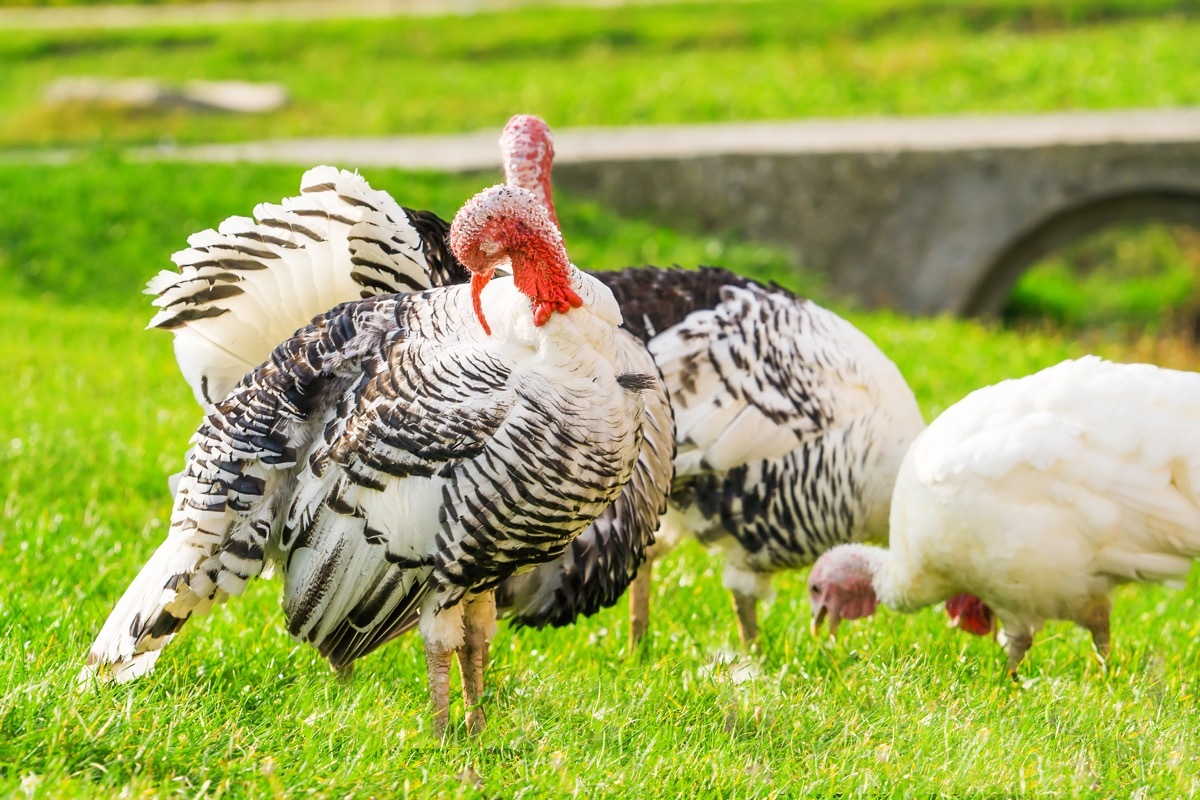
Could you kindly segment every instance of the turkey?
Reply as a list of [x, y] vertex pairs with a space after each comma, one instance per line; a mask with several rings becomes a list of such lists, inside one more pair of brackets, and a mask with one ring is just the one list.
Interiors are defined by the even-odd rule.
[[[284, 342], [216, 404], [197, 432], [179, 485], [168, 536], [119, 601], [91, 648], [83, 676], [126, 681], [150, 670], [161, 649], [187, 620], [242, 592], [248, 580], [277, 565], [284, 574], [283, 606], [290, 634], [315, 646], [336, 668], [349, 664], [387, 641], [416, 613], [424, 640], [436, 734], [447, 728], [450, 657], [458, 653], [469, 731], [483, 729], [482, 671], [495, 625], [493, 590], [513, 573], [556, 557], [616, 496], [632, 472], [641, 443], [642, 391], [655, 382], [649, 374], [622, 371], [615, 343], [621, 313], [609, 290], [571, 266], [557, 229], [532, 193], [501, 185], [480, 193], [461, 209], [450, 229], [451, 247], [471, 274], [471, 284], [351, 302], [334, 308]], [[491, 280], [500, 265], [510, 267], [513, 277]]]
[[1070, 620], [1087, 629], [1102, 660], [1110, 653], [1110, 589], [1130, 581], [1182, 582], [1200, 551], [1200, 375], [1139, 364], [1117, 364], [1090, 356], [973, 392], [937, 418], [915, 442], [901, 466], [892, 503], [889, 550], [853, 544], [833, 549], [819, 559], [808, 577], [814, 628], [872, 614], [879, 603], [907, 613], [966, 592], [983, 602], [960, 603], [960, 612], [985, 613], [985, 603], [1002, 623], [1008, 668], [1013, 676], [1045, 619]]
[[[724, 584], [732, 592], [740, 637], [747, 646], [757, 640], [757, 600], [770, 596], [770, 577], [777, 571], [805, 566], [833, 545], [873, 538], [884, 540], [892, 486], [907, 446], [925, 426], [915, 399], [896, 366], [861, 331], [828, 310], [774, 285], [766, 287], [717, 267], [691, 270], [646, 267], [594, 274], [615, 293], [623, 310], [626, 329], [645, 342], [666, 383], [676, 423], [675, 481], [663, 527], [631, 589], [631, 642], [636, 643], [648, 629], [651, 562], [687, 534], [725, 552]], [[548, 126], [538, 118], [521, 114], [511, 120], [502, 141], [507, 179], [533, 191], [552, 209], [551, 169], [554, 150]]]
[[[433, 213], [400, 206], [388, 193], [373, 188], [361, 176], [322, 165], [303, 174], [300, 196], [254, 208], [254, 218], [235, 217], [189, 238], [190, 247], [172, 256], [179, 270], [163, 270], [146, 288], [158, 310], [149, 327], [172, 331], [181, 371], [207, 413], [248, 370], [269, 356], [272, 348], [322, 310], [356, 298], [465, 283], [471, 276], [445, 244], [448, 225]], [[656, 383], [644, 393], [646, 435], [634, 474], [614, 504], [568, 546], [561, 556], [507, 581], [497, 594], [501, 612], [522, 626], [562, 626], [616, 603], [633, 578], [656, 531], [672, 478], [673, 422], [665, 390], [644, 345], [625, 332], [618, 332], [617, 349], [622, 371], [654, 374]], [[504, 134], [511, 151], [528, 144], [511, 124]], [[397, 632], [416, 624], [415, 614]]]

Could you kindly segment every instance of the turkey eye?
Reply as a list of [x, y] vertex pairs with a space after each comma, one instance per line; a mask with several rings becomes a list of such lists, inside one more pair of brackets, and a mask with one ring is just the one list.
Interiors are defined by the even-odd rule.
[[819, 585], [814, 585], [810, 587], [810, 593], [815, 594], [819, 594], [820, 590], [820, 589]]

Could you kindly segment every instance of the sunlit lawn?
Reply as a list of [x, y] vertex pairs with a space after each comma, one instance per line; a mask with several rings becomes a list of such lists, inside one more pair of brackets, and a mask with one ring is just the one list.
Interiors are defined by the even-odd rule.
[[[1086, 633], [1053, 624], [1028, 659], [1024, 684], [1007, 681], [997, 645], [948, 631], [935, 610], [908, 618], [886, 613], [849, 628], [834, 647], [810, 639], [800, 575], [778, 580], [778, 600], [765, 612], [765, 654], [734, 670], [720, 663], [736, 650], [733, 620], [716, 561], [691, 545], [659, 565], [651, 639], [641, 659], [623, 655], [628, 616], [621, 606], [561, 632], [501, 631], [492, 664], [488, 731], [476, 742], [457, 731], [444, 747], [429, 736], [420, 640], [409, 636], [364, 661], [349, 686], [337, 683], [313, 651], [292, 643], [283, 629], [276, 582], [263, 582], [212, 618], [194, 621], [165, 654], [153, 676], [130, 687], [81, 696], [72, 685], [87, 645], [120, 592], [164, 533], [169, 507], [165, 476], [176, 469], [198, 413], [175, 368], [167, 335], [142, 330], [150, 308], [136, 292], [192, 231], [294, 190], [298, 169], [141, 165], [96, 159], [70, 169], [0, 167], [0, 286], [4, 299], [4, 357], [0, 362], [0, 629], [0, 793], [39, 796], [300, 796], [392, 796], [440, 791], [489, 796], [601, 795], [996, 794], [1183, 794], [1200, 789], [1193, 759], [1200, 739], [1197, 581], [1181, 592], [1141, 587], [1120, 592], [1114, 622], [1117, 647], [1108, 675], [1092, 661]], [[1149, 350], [1101, 340], [1082, 345], [1055, 333], [1020, 335], [980, 324], [850, 312], [907, 374], [928, 416], [977, 387], [1089, 351], [1146, 357]], [[563, 197], [560, 214], [577, 262], [609, 266], [645, 261], [647, 241], [689, 264], [716, 252], [724, 263], [749, 274], [785, 275], [786, 257], [767, 250], [669, 232], [618, 218], [574, 197]], [[448, 213], [486, 180], [378, 171], [368, 176], [408, 204]], [[1176, 342], [1149, 355], [1195, 369], [1200, 357]]]
[[[923, 114], [1165, 106], [1199, 103], [1200, 17], [1195, 3], [1182, 0], [979, 0], [853, 0], [804, 4], [776, 1], [599, 8], [541, 8], [466, 16], [296, 23], [290, 22], [109, 31], [3, 31], [0, 48], [0, 145], [76, 142], [231, 140], [281, 136], [442, 132], [498, 128], [514, 111], [536, 111], [557, 126], [698, 122], [882, 114]], [[56, 77], [75, 75], [282, 82], [293, 98], [288, 108], [262, 117], [44, 106], [41, 93]]]

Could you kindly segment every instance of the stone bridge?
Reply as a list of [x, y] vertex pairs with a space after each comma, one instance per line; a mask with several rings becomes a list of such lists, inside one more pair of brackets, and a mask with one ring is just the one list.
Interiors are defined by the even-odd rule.
[[[1016, 278], [1043, 254], [1102, 227], [1129, 221], [1156, 219], [1200, 226], [1200, 109], [934, 118], [912, 118], [556, 131], [555, 185], [592, 198], [624, 214], [647, 215], [671, 225], [702, 231], [737, 231], [746, 237], [788, 247], [802, 265], [827, 274], [831, 286], [874, 306], [890, 306], [914, 313], [994, 314], [1003, 309]], [[333, 163], [346, 167], [394, 166], [457, 170], [491, 169], [499, 166], [495, 132], [448, 137], [272, 142], [185, 149], [155, 155], [204, 159], [244, 158], [302, 164]]]

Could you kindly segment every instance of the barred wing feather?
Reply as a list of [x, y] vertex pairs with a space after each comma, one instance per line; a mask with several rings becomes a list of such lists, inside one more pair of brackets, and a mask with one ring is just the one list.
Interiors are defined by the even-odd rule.
[[620, 495], [585, 531], [575, 538], [559, 558], [508, 580], [497, 592], [497, 606], [517, 624], [541, 628], [547, 625], [558, 627], [571, 624], [580, 616], [589, 616], [616, 603], [636, 575], [654, 541], [661, 515], [665, 512], [673, 476], [674, 438], [671, 407], [656, 366], [644, 348], [628, 333], [621, 331], [618, 338], [619, 367], [622, 372], [653, 375], [656, 385], [644, 393], [644, 441], [630, 481]]
[[751, 462], [781, 458], [823, 435], [838, 423], [871, 411], [873, 402], [867, 388], [870, 378], [858, 375], [860, 354], [873, 364], [878, 351], [863, 334], [835, 315], [811, 303], [784, 292], [751, 285], [725, 287], [716, 306], [698, 310], [651, 340], [649, 347], [672, 393], [678, 448], [676, 471], [678, 476], [725, 471]]

